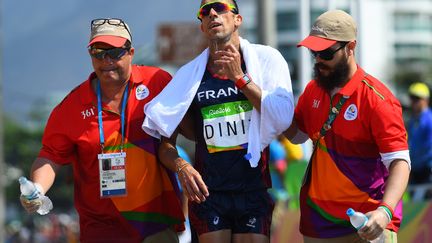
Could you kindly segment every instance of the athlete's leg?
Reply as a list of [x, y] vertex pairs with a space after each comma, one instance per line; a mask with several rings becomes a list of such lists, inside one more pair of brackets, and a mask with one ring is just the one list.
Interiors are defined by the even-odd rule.
[[231, 230], [217, 230], [219, 231], [215, 231], [207, 233], [206, 233], [199, 235], [199, 242], [202, 243], [216, 243], [227, 242], [227, 243], [231, 242]]
[[231, 242], [231, 228], [232, 222], [229, 210], [231, 208], [230, 195], [225, 195], [225, 193], [216, 192], [212, 192], [205, 202], [199, 203], [193, 202], [189, 202], [189, 217], [191, 225], [198, 235], [199, 243], [226, 242]]
[[274, 208], [274, 202], [266, 190], [261, 190], [259, 191], [254, 191], [235, 196], [236, 214], [235, 223], [232, 230], [233, 234], [232, 238], [234, 243], [270, 243], [270, 230], [273, 210]]
[[245, 233], [241, 234], [233, 234], [233, 243], [269, 243], [270, 241], [268, 236], [262, 234], [250, 233]]
[[149, 236], [144, 239], [143, 243], [159, 243], [161, 242], [178, 243], [179, 241], [177, 234], [173, 229], [169, 228], [168, 228], [165, 230]]

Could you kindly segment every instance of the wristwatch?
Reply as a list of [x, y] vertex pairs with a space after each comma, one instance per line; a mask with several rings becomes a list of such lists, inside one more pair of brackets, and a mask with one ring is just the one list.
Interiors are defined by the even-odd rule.
[[245, 86], [252, 81], [249, 75], [247, 73], [245, 74], [235, 82], [235, 86], [239, 89], [241, 89]]

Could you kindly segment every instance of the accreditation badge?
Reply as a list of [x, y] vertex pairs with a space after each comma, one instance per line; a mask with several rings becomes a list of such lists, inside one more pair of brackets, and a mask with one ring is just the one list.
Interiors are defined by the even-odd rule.
[[126, 153], [122, 152], [120, 153], [110, 153], [98, 154], [99, 167], [100, 181], [100, 197], [105, 198], [119, 196], [126, 196], [126, 182], [125, 163]]

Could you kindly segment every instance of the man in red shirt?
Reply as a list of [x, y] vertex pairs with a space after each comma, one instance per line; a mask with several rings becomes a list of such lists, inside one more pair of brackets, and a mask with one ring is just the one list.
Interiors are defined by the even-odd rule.
[[[340, 10], [332, 10], [320, 15], [315, 22], [309, 36], [297, 45], [308, 47], [315, 59], [314, 78], [308, 85], [299, 99], [295, 112], [293, 124], [285, 134], [293, 143], [300, 143], [309, 138], [313, 139], [314, 149], [300, 192], [301, 214], [300, 230], [306, 243], [315, 242], [359, 242], [360, 237], [366, 240], [372, 240], [380, 236], [383, 232], [387, 240], [395, 239], [402, 219], [402, 210], [401, 197], [407, 186], [410, 168], [410, 161], [405, 129], [403, 124], [401, 105], [385, 85], [358, 66], [355, 59], [356, 37], [356, 24], [351, 16]], [[351, 226], [346, 212], [349, 207], [364, 213], [370, 218], [367, 224], [356, 233], [356, 229]]]
[[[145, 116], [143, 112], [144, 105], [159, 93], [172, 77], [160, 68], [132, 65], [134, 49], [131, 45], [131, 33], [126, 23], [120, 19], [94, 19], [91, 24], [91, 35], [88, 48], [94, 70], [87, 80], [76, 88], [52, 111], [43, 136], [42, 148], [32, 167], [31, 179], [38, 184], [42, 194], [49, 190], [54, 181], [58, 168], [66, 164], [72, 164], [74, 171], [75, 204], [80, 220], [80, 242], [179, 242], [173, 226], [183, 224], [184, 219], [181, 209], [173, 174], [159, 164], [156, 154], [160, 142], [141, 130], [141, 124]], [[37, 211], [38, 203], [21, 198], [22, 205], [30, 212]]]

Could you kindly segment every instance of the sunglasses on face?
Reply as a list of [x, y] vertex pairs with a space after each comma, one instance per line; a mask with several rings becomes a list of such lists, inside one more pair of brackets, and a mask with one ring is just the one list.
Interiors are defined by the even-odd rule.
[[311, 49], [311, 53], [314, 58], [320, 57], [321, 59], [326, 60], [328, 61], [333, 59], [334, 58], [334, 54], [341, 49], [345, 47], [348, 43], [349, 42], [344, 42], [339, 44], [341, 45], [336, 49], [333, 50], [332, 47], [326, 49], [322, 51], [312, 51]]
[[110, 25], [117, 26], [121, 26], [125, 28], [128, 32], [130, 37], [132, 38], [131, 32], [130, 31], [125, 23], [122, 19], [114, 18], [101, 18], [99, 19], [95, 19], [91, 21], [91, 27], [92, 29], [96, 27], [100, 26], [106, 23], [107, 23]]
[[100, 60], [103, 60], [107, 54], [111, 59], [117, 60], [119, 59], [126, 54], [129, 50], [128, 48], [124, 48], [120, 47], [119, 48], [103, 49], [96, 48], [90, 47], [92, 48], [89, 48], [90, 55]]
[[421, 98], [413, 95], [410, 95], [410, 100], [413, 102], [417, 102], [421, 100]]
[[208, 16], [210, 13], [212, 8], [213, 9], [218, 13], [221, 13], [230, 11], [234, 13], [234, 14], [238, 14], [238, 11], [233, 4], [229, 4], [229, 3], [214, 1], [216, 2], [210, 2], [205, 4], [201, 6], [197, 14], [197, 18], [201, 21], [204, 16]]

